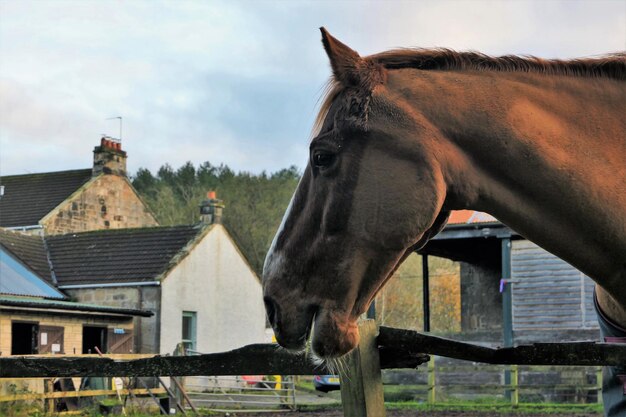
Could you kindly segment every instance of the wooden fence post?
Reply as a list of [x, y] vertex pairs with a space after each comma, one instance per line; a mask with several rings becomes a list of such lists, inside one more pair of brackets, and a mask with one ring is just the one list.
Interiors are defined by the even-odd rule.
[[512, 387], [511, 396], [511, 405], [515, 406], [519, 405], [519, 370], [518, 365], [511, 365], [511, 383]]
[[[55, 407], [55, 400], [51, 398], [45, 398], [44, 401], [44, 412], [47, 413], [54, 413], [56, 412]], [[44, 393], [52, 393], [54, 392], [54, 388], [53, 379], [44, 379]]]
[[435, 362], [435, 358], [436, 357], [432, 356], [429, 361], [427, 365], [427, 377], [428, 391], [427, 402], [430, 404], [434, 404], [436, 401], [436, 383]]
[[364, 320], [359, 324], [360, 344], [347, 357], [347, 363], [345, 369], [340, 370], [341, 390], [341, 396], [343, 407], [344, 417], [384, 417], [385, 413], [381, 369], [377, 341], [378, 329], [374, 320]]
[[603, 404], [602, 388], [603, 382], [603, 368], [599, 366], [596, 370], [596, 383], [597, 403], [599, 404]]

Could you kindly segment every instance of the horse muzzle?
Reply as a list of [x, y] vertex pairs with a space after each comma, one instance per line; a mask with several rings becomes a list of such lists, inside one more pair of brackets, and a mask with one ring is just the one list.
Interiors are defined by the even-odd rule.
[[272, 297], [265, 296], [264, 300], [268, 319], [274, 331], [277, 342], [284, 348], [292, 350], [301, 350], [305, 345], [309, 337], [318, 306], [311, 304], [285, 303], [278, 303]]

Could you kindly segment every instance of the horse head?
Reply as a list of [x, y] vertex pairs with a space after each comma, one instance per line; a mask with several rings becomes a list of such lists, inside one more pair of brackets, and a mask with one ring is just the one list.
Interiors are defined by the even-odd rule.
[[263, 274], [264, 297], [269, 320], [281, 345], [291, 349], [302, 349], [311, 334], [312, 351], [322, 358], [337, 357], [348, 352], [359, 343], [356, 321], [368, 308], [375, 296], [406, 256], [423, 245], [445, 225], [449, 212], [444, 207], [446, 188], [435, 142], [429, 135], [431, 129], [426, 121], [415, 115], [394, 94], [387, 84], [393, 83], [385, 68], [355, 52], [335, 39], [322, 28], [323, 43], [333, 71], [333, 85], [319, 116], [316, 136], [311, 140], [309, 161], [266, 258]]

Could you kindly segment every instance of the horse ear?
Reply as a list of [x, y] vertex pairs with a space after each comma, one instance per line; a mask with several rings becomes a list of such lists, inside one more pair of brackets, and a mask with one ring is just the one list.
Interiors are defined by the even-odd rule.
[[358, 85], [360, 82], [360, 70], [362, 60], [358, 53], [339, 41], [328, 33], [324, 27], [321, 27], [322, 41], [326, 52], [329, 58], [335, 79], [345, 86], [352, 85]]

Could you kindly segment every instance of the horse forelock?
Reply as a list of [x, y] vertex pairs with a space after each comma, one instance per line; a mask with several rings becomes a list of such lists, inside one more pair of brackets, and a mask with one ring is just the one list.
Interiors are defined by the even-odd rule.
[[[327, 132], [323, 130], [336, 130], [348, 126], [364, 131], [368, 130], [367, 122], [369, 108], [373, 87], [364, 85], [357, 87], [352, 86], [346, 87], [332, 78], [327, 87], [317, 116], [313, 127], [311, 139]], [[332, 126], [324, 126], [331, 111], [333, 119], [328, 122], [332, 122]]]
[[312, 139], [321, 133], [325, 119], [329, 112], [333, 102], [341, 92], [342, 88], [341, 84], [333, 78], [330, 78], [324, 88], [321, 99], [321, 103], [319, 111], [314, 122], [311, 138]]

